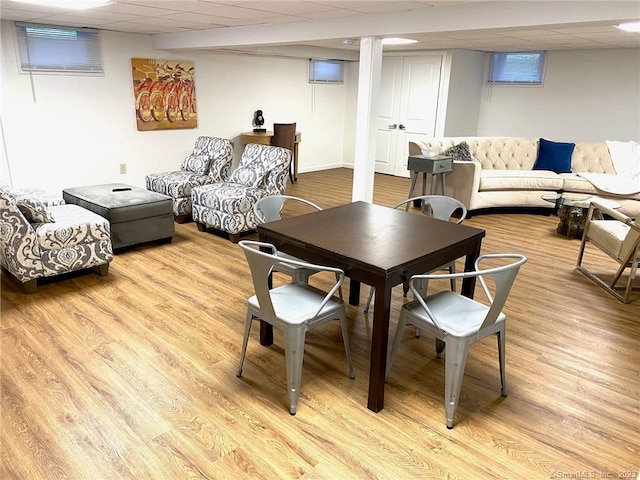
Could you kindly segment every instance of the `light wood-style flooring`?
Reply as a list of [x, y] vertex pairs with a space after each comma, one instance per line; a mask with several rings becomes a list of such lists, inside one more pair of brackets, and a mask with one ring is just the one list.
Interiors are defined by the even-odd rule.
[[[245, 314], [245, 299], [253, 293], [248, 269], [240, 248], [214, 233], [200, 233], [194, 223], [178, 224], [172, 244], [139, 246], [116, 256], [106, 278], [87, 273], [39, 285], [37, 294], [25, 296], [11, 279], [2, 274], [1, 315], [1, 479], [48, 480], [67, 479], [455, 479], [636, 478], [640, 462], [640, 291], [629, 305], [622, 304], [574, 269], [579, 243], [555, 234], [556, 217], [528, 214], [476, 215], [465, 223], [487, 230], [482, 253], [519, 252], [528, 256], [507, 303], [507, 398], [501, 397], [496, 342], [491, 338], [473, 345], [469, 355], [455, 427], [447, 430], [444, 415], [444, 359], [435, 359], [433, 339], [424, 335], [417, 340], [408, 328], [386, 389], [385, 408], [377, 414], [366, 409], [371, 318], [362, 311], [368, 288], [364, 285], [360, 307], [347, 306], [356, 379], [348, 379], [338, 322], [330, 323], [308, 333], [298, 415], [288, 413], [282, 336], [276, 330], [274, 346], [261, 347], [254, 327], [242, 378], [235, 377]], [[305, 174], [287, 192], [329, 207], [351, 201], [351, 170], [339, 169]], [[390, 206], [407, 197], [409, 179], [377, 175], [374, 202]], [[393, 302], [391, 336], [403, 297], [398, 287]], [[612, 264], [599, 255], [592, 261], [598, 269]], [[325, 279], [313, 277], [312, 283], [322, 286]]]

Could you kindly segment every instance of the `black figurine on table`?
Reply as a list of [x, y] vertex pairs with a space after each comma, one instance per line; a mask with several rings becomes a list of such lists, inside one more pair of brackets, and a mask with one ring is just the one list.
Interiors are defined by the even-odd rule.
[[255, 128], [254, 127], [253, 132], [266, 132], [266, 129], [261, 127], [264, 125], [264, 119], [262, 110], [256, 110], [254, 114], [253, 124]]

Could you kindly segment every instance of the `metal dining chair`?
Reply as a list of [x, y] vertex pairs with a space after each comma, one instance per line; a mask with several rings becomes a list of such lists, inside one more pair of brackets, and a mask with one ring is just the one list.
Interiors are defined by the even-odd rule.
[[[281, 258], [275, 246], [268, 243], [244, 240], [238, 243], [244, 252], [251, 271], [255, 292], [247, 301], [247, 312], [240, 360], [236, 376], [241, 377], [250, 333], [253, 320], [260, 319], [283, 331], [290, 415], [296, 414], [301, 382], [306, 332], [316, 327], [333, 320], [340, 320], [348, 370], [349, 379], [355, 377], [349, 344], [347, 319], [344, 301], [334, 296], [344, 281], [344, 272], [340, 269]], [[271, 289], [268, 283], [273, 269], [281, 269], [285, 264], [318, 272], [331, 272], [336, 274], [336, 281], [328, 292], [322, 291], [303, 282], [294, 281]]]
[[[490, 254], [480, 256], [475, 263], [475, 271], [459, 273], [418, 275], [412, 277], [409, 284], [416, 300], [402, 305], [386, 373], [387, 379], [397, 354], [407, 324], [412, 324], [430, 334], [445, 344], [445, 411], [447, 428], [453, 428], [453, 423], [460, 395], [469, 346], [474, 343], [490, 335], [497, 334], [502, 396], [507, 396], [505, 369], [505, 326], [506, 316], [502, 311], [520, 268], [527, 260], [525, 256], [518, 254]], [[422, 280], [463, 278], [477, 277], [487, 298], [485, 303], [464, 296], [453, 291], [443, 291], [424, 298], [420, 286]], [[482, 270], [480, 266], [484, 261], [503, 262], [498, 266]], [[493, 279], [489, 286], [487, 279]], [[436, 357], [440, 358], [440, 353], [436, 353]]]
[[[285, 203], [293, 203], [309, 207], [317, 212], [323, 209], [316, 204], [305, 199], [298, 197], [286, 195], [273, 195], [264, 197], [257, 202], [254, 207], [255, 218], [260, 223], [275, 221], [281, 219], [281, 214]], [[287, 264], [284, 264], [276, 270], [290, 276], [296, 281], [309, 282], [309, 277], [317, 271], [298, 267]], [[287, 254], [283, 252], [277, 251], [280, 258], [298, 261], [302, 261], [298, 258]], [[343, 298], [341, 287], [338, 292], [341, 299]]]
[[[412, 203], [417, 206], [421, 206], [423, 213], [429, 216], [440, 220], [449, 221], [452, 219], [454, 213], [459, 212], [459, 217], [455, 217], [455, 223], [459, 224], [463, 222], [467, 213], [467, 209], [465, 205], [457, 199], [450, 197], [438, 195], [426, 195], [411, 198], [402, 201], [393, 207], [396, 209], [404, 206], [406, 211]], [[455, 273], [455, 262], [451, 262], [438, 268], [435, 270], [448, 269], [450, 273]], [[375, 290], [371, 288], [364, 310], [366, 314], [369, 310], [370, 306]], [[450, 281], [452, 291], [456, 289], [455, 279], [453, 277]], [[409, 287], [406, 282], [403, 286], [403, 292], [406, 297]], [[426, 281], [422, 288], [425, 293], [428, 287], [428, 283]], [[419, 336], [419, 330], [416, 330], [416, 336]]]

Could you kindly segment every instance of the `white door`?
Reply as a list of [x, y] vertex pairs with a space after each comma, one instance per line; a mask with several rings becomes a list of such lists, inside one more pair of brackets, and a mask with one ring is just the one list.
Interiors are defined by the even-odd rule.
[[408, 142], [426, 139], [434, 137], [438, 104], [442, 56], [383, 57], [381, 84], [381, 93], [377, 123], [376, 166], [376, 172], [402, 176], [410, 176], [407, 168]]
[[399, 132], [398, 126], [402, 89], [403, 57], [385, 57], [382, 61], [380, 94], [378, 106], [376, 145], [376, 162], [375, 171], [379, 173], [395, 174], [395, 159], [397, 155], [398, 136]]

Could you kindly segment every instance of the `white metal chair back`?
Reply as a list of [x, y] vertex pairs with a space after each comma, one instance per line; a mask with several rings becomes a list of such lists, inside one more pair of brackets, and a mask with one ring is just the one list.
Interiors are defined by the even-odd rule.
[[467, 214], [467, 208], [463, 203], [456, 199], [451, 197], [439, 195], [424, 195], [404, 200], [394, 206], [396, 209], [404, 205], [407, 211], [410, 204], [417, 201], [421, 201], [424, 213], [437, 219], [449, 221], [456, 211], [461, 211], [460, 216], [456, 223], [461, 223], [465, 218]]
[[316, 210], [321, 210], [323, 209], [314, 203], [299, 197], [284, 195], [274, 195], [261, 198], [255, 205], [254, 207], [256, 218], [259, 222], [264, 223], [281, 219], [281, 214], [284, 204], [289, 201], [302, 203], [311, 207]]
[[[336, 282], [324, 298], [313, 315], [309, 317], [307, 321], [313, 321], [336, 292], [338, 292], [344, 280], [345, 275], [343, 271], [337, 268], [312, 264], [278, 256], [278, 252], [275, 246], [268, 243], [252, 241], [240, 241], [239, 244], [244, 252], [251, 271], [255, 292], [260, 308], [267, 317], [262, 319], [273, 324], [277, 323], [278, 316], [272, 301], [269, 280], [272, 271], [278, 271], [282, 265], [308, 269], [317, 272], [333, 272], [336, 276]], [[264, 249], [269, 251], [265, 252], [258, 249]]]

